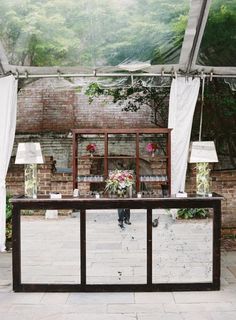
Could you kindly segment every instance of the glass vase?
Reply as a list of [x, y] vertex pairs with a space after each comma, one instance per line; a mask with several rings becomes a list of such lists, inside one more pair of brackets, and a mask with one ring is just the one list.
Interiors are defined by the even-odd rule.
[[206, 196], [209, 194], [210, 190], [209, 191], [210, 183], [210, 167], [209, 169], [208, 163], [204, 162], [205, 163], [197, 163], [196, 168], [196, 193], [201, 196]]

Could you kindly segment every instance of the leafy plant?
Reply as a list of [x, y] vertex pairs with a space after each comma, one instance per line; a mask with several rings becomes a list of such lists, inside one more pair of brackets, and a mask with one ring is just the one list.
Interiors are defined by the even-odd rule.
[[8, 195], [6, 197], [6, 240], [11, 240], [12, 238], [12, 204], [10, 202], [11, 197], [12, 196]]
[[12, 219], [12, 204], [10, 202], [11, 197], [12, 196], [8, 195], [6, 197], [6, 221], [8, 221]]
[[209, 215], [209, 213], [207, 209], [201, 208], [182, 208], [184, 209], [179, 209], [177, 212], [177, 217], [180, 219], [203, 219], [208, 217]]
[[236, 234], [226, 234], [228, 235], [224, 235], [223, 238], [223, 239], [227, 239], [236, 240]]

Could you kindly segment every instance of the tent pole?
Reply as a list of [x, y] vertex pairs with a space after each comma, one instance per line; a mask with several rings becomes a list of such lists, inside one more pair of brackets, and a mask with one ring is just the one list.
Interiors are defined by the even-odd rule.
[[[92, 78], [97, 77], [150, 77], [168, 77], [173, 78], [173, 73], [149, 73], [151, 74], [145, 73], [137, 73], [133, 74], [127, 73], [97, 73], [95, 77], [94, 74], [66, 74], [60, 73], [60, 75], [56, 74], [28, 74], [12, 73], [17, 79], [38, 78], [59, 78], [88, 77]], [[229, 75], [209, 74], [204, 74], [204, 77], [211, 78], [236, 78], [236, 75]], [[188, 74], [176, 73], [178, 77], [188, 77], [193, 78], [202, 77], [202, 75], [200, 74]]]
[[173, 77], [173, 73], [158, 74], [160, 73], [149, 73], [151, 74], [145, 73], [137, 73], [133, 74], [129, 73], [96, 73], [96, 75], [93, 74], [95, 73], [89, 74], [62, 74], [64, 73], [56, 74], [26, 74], [16, 74], [12, 74], [17, 78], [23, 78], [21, 79], [30, 78], [54, 78], [81, 77]]
[[205, 82], [205, 78], [206, 77], [202, 76], [202, 83], [201, 98], [201, 105], [200, 118], [199, 133], [199, 141], [201, 141], [202, 131], [203, 114], [204, 100], [204, 92]]

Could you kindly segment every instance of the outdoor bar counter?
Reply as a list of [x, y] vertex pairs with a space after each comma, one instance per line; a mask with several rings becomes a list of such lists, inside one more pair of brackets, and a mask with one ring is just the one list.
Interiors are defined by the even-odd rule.
[[[220, 290], [220, 249], [221, 227], [221, 204], [222, 196], [213, 193], [212, 197], [200, 197], [193, 195], [183, 198], [177, 198], [174, 196], [162, 198], [101, 198], [97, 199], [93, 198], [76, 198], [65, 196], [60, 199], [51, 199], [45, 195], [36, 199], [31, 199], [22, 197], [12, 198], [13, 210], [13, 290], [17, 292], [47, 291], [50, 292], [65, 292], [72, 291], [76, 292], [115, 291], [175, 291], [198, 290]], [[146, 225], [142, 226], [146, 229], [146, 283], [140, 284], [112, 284], [87, 284], [86, 278], [86, 210], [117, 209], [120, 208], [143, 209], [146, 216]], [[153, 219], [152, 212], [153, 209], [170, 209], [172, 208], [176, 209], [183, 208], [212, 208], [212, 219], [213, 223], [212, 230], [212, 238], [213, 242], [212, 255], [212, 281], [208, 282], [174, 283], [153, 283], [153, 265], [152, 261], [153, 257], [153, 230], [152, 223]], [[26, 283], [22, 282], [21, 278], [21, 210], [46, 210], [49, 209], [74, 209], [80, 212], [80, 284], [62, 283]]]

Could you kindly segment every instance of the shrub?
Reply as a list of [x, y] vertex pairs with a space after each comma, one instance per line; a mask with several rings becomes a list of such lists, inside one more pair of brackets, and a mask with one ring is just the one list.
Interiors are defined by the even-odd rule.
[[177, 212], [177, 217], [181, 219], [203, 219], [208, 217], [209, 215], [209, 213], [207, 209], [199, 208], [185, 208], [183, 209], [179, 209]]
[[12, 196], [8, 195], [6, 197], [6, 240], [11, 240], [12, 238], [12, 204], [10, 202], [11, 197]]

